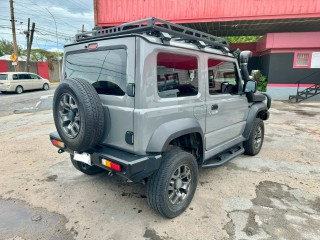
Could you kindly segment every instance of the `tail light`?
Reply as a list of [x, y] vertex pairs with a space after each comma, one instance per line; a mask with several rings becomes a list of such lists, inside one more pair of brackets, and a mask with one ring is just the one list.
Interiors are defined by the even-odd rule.
[[61, 141], [54, 139], [51, 140], [53, 145], [59, 148], [65, 148], [65, 144]]
[[110, 160], [102, 159], [101, 161], [102, 165], [103, 165], [109, 168], [118, 172], [121, 172], [121, 165], [111, 162]]

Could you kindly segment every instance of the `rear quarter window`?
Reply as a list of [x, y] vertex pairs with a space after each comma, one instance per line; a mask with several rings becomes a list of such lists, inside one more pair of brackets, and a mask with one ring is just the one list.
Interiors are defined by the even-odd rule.
[[0, 74], [0, 80], [8, 80], [8, 74]]

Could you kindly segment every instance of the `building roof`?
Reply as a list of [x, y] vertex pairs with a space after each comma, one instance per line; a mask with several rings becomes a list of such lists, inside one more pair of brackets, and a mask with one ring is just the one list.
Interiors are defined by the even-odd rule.
[[151, 16], [187, 26], [197, 30], [217, 36], [250, 36], [265, 35], [266, 33], [281, 32], [307, 32], [320, 31], [320, 0], [240, 0], [181, 0], [177, 1], [167, 0], [136, 0], [132, 2], [131, 0], [94, 0], [95, 25], [104, 27], [111, 26], [117, 26], [124, 23], [146, 18]]
[[[10, 58], [11, 55], [3, 55], [5, 56], [1, 56], [0, 59], [1, 60], [11, 61]], [[19, 56], [18, 59], [20, 61], [26, 61], [27, 57], [25, 56]]]

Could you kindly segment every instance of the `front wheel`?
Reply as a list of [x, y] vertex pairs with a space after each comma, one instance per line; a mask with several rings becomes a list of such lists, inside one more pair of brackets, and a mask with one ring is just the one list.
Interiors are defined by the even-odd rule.
[[261, 149], [263, 143], [264, 137], [264, 123], [260, 118], [256, 118], [253, 123], [252, 129], [250, 134], [248, 140], [244, 142], [245, 155], [246, 154], [252, 156], [253, 156], [259, 153]]
[[88, 175], [95, 175], [99, 173], [104, 171], [103, 169], [96, 166], [91, 166], [85, 163], [77, 161], [73, 159], [73, 155], [70, 155], [72, 164], [75, 168], [83, 173], [87, 174]]
[[147, 187], [148, 202], [151, 207], [165, 217], [169, 218], [173, 218], [183, 213], [192, 200], [196, 190], [198, 179], [198, 166], [195, 157], [191, 154], [187, 152], [179, 150], [173, 150], [163, 154], [163, 161], [158, 171], [153, 174], [148, 180]]

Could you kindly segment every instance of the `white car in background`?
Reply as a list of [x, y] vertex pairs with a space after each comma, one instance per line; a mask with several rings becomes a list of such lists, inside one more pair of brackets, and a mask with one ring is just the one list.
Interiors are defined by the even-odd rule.
[[0, 91], [3, 92], [15, 92], [19, 94], [21, 94], [23, 91], [30, 90], [40, 89], [47, 90], [51, 87], [50, 83], [48, 79], [45, 79], [36, 74], [27, 72], [2, 72], [4, 73], [0, 73]]

